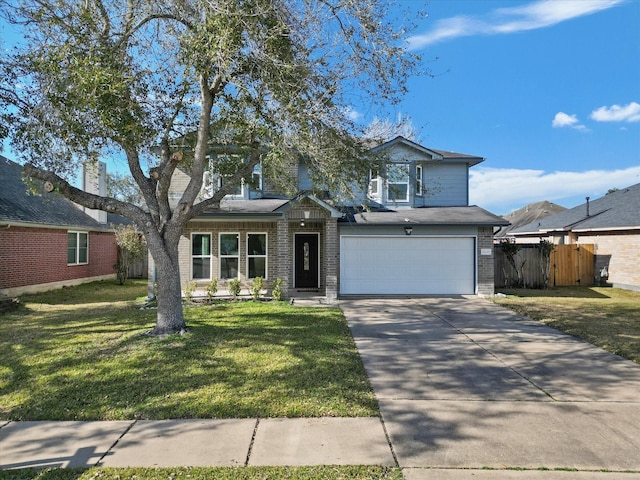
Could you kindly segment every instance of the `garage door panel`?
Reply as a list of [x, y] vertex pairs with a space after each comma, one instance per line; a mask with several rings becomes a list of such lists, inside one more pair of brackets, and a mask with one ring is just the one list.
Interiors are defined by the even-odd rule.
[[341, 294], [473, 294], [475, 290], [475, 240], [471, 237], [386, 237], [364, 236], [342, 236], [341, 241]]

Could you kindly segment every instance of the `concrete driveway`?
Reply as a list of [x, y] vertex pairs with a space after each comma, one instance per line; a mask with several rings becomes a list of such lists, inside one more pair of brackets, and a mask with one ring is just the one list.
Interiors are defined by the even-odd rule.
[[[342, 300], [341, 305], [352, 331], [380, 406], [383, 421], [399, 466], [405, 468], [405, 478], [471, 478], [474, 470], [456, 470], [481, 468], [572, 469], [584, 471], [567, 478], [639, 478], [633, 473], [606, 474], [593, 472], [604, 469], [617, 472], [640, 471], [640, 366], [477, 297], [447, 298], [363, 299]], [[514, 472], [509, 478], [530, 478]], [[481, 470], [474, 471], [483, 478]]]

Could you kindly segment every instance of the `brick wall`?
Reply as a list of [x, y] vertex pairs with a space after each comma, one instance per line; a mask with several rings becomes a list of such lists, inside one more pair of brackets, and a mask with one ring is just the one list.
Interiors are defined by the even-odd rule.
[[602, 233], [595, 235], [579, 235], [578, 244], [595, 244], [595, 275], [599, 276], [601, 269], [606, 266], [609, 274], [608, 283], [624, 288], [640, 290], [640, 233], [634, 232], [617, 232], [613, 233]]
[[[495, 291], [494, 288], [494, 258], [493, 235], [493, 227], [479, 227], [477, 241], [477, 266], [478, 270], [477, 275], [478, 279], [478, 283], [477, 287], [479, 295], [493, 295]], [[491, 253], [487, 255], [483, 255], [483, 249], [485, 253]]]
[[74, 280], [115, 274], [113, 267], [117, 260], [117, 251], [114, 234], [107, 232], [89, 232], [89, 262], [85, 265], [67, 265], [67, 230], [42, 228], [12, 227], [0, 229], [0, 290]]

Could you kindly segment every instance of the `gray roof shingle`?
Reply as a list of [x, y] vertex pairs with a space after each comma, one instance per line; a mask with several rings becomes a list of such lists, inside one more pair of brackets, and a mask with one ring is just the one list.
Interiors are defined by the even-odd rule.
[[27, 184], [22, 180], [22, 166], [0, 155], [0, 222], [9, 223], [13, 222], [37, 225], [45, 225], [82, 228], [97, 230], [106, 229], [107, 225], [101, 224], [85, 213], [71, 201], [57, 193], [45, 193], [42, 181], [34, 181], [36, 194], [29, 193]]
[[513, 230], [509, 233], [516, 235], [520, 234], [557, 231], [573, 231], [619, 229], [626, 228], [636, 229], [640, 227], [640, 183], [613, 192], [589, 202], [589, 215], [587, 215], [587, 202], [578, 206], [533, 222]]

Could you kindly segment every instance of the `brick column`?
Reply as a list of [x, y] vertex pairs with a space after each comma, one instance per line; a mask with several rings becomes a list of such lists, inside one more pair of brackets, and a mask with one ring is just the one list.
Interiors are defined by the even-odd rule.
[[337, 218], [328, 218], [325, 227], [325, 240], [326, 284], [326, 297], [328, 302], [332, 303], [338, 298], [338, 289], [339, 265], [340, 261], [339, 254]]
[[288, 298], [288, 292], [290, 287], [289, 278], [292, 266], [293, 257], [289, 243], [289, 226], [288, 221], [285, 217], [277, 222], [277, 256], [276, 277], [283, 280], [281, 288], [283, 294], [283, 298]]
[[[494, 275], [494, 265], [495, 261], [493, 241], [493, 227], [478, 227], [477, 247], [478, 269], [478, 295], [484, 295], [489, 296], [495, 294]], [[483, 251], [486, 253], [490, 252], [490, 255], [482, 255]]]

